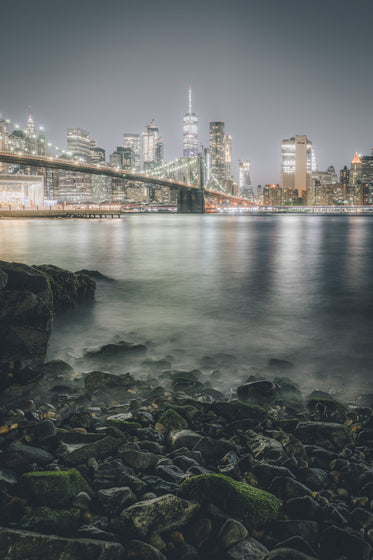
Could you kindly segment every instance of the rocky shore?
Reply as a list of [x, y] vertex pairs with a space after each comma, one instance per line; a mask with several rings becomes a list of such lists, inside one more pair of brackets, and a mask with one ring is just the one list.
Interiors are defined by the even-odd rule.
[[[221, 379], [229, 377], [229, 361], [224, 353], [204, 358], [200, 369], [184, 371], [171, 368], [171, 359], [154, 360], [147, 357], [147, 345], [122, 341], [86, 351], [84, 358], [88, 370], [78, 375], [70, 364], [59, 360], [43, 363], [53, 315], [66, 307], [74, 308], [83, 299], [92, 298], [95, 286], [87, 271], [74, 274], [51, 266], [39, 267], [0, 263], [1, 374], [0, 415], [0, 557], [4, 559], [117, 560], [135, 559], [152, 560], [371, 560], [373, 547], [373, 395], [346, 404], [319, 390], [304, 396], [298, 386], [283, 374], [287, 365], [279, 360], [271, 360], [272, 379], [250, 376], [239, 385], [225, 392]], [[144, 367], [142, 376], [120, 372], [134, 359]], [[40, 337], [31, 346], [23, 328]], [[61, 279], [69, 277], [75, 290]]]

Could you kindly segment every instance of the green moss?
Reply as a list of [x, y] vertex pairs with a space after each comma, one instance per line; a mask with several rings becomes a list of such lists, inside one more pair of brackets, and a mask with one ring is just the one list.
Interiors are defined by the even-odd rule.
[[36, 501], [36, 503], [43, 505], [62, 507], [68, 505], [73, 497], [81, 491], [90, 492], [90, 488], [88, 484], [81, 474], [75, 469], [64, 471], [37, 471], [23, 474], [21, 477], [21, 487], [24, 495]]
[[170, 430], [174, 429], [178, 430], [187, 429], [188, 425], [187, 421], [176, 411], [170, 408], [164, 412], [159, 419], [158, 422]]
[[115, 454], [120, 446], [127, 442], [127, 439], [124, 437], [117, 437], [119, 438], [112, 437], [108, 437], [103, 439], [96, 442], [95, 447], [97, 457], [101, 458], [106, 457], [110, 455]]
[[108, 419], [108, 424], [119, 429], [124, 432], [131, 434], [134, 434], [137, 430], [141, 428], [141, 426], [139, 423], [118, 419], [110, 419], [109, 421]]
[[177, 494], [179, 497], [202, 503], [212, 503], [224, 511], [231, 515], [239, 518], [253, 527], [260, 527], [277, 518], [278, 511], [280, 503], [277, 497], [272, 494], [244, 483], [234, 480], [227, 476], [219, 474], [203, 474], [185, 480], [179, 487]]

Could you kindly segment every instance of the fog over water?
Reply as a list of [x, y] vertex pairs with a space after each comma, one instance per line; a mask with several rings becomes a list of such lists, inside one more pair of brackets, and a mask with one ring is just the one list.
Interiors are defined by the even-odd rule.
[[[82, 356], [83, 349], [120, 340], [147, 343], [149, 359], [172, 355], [172, 368], [199, 368], [203, 356], [219, 353], [234, 354], [232, 364], [221, 367], [227, 386], [234, 385], [251, 374], [272, 376], [277, 372], [267, 370], [268, 360], [274, 358], [291, 361], [295, 367], [281, 373], [296, 380], [306, 389], [330, 389], [343, 396], [373, 389], [372, 367], [373, 363], [373, 220], [366, 217], [299, 216], [129, 215], [119, 220], [0, 220], [0, 259], [31, 264], [50, 263], [75, 271], [83, 268], [100, 271], [113, 281], [98, 280], [95, 303], [55, 321], [47, 358], [61, 357], [74, 363], [72, 356]], [[142, 367], [139, 363], [123, 369], [140, 373]], [[85, 371], [83, 363], [76, 362], [78, 370]]]

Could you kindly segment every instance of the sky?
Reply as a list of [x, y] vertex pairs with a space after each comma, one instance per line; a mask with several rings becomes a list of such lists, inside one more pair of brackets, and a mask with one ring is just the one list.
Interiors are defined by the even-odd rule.
[[122, 143], [122, 133], [141, 133], [153, 117], [164, 140], [165, 159], [172, 160], [182, 155], [182, 118], [188, 107], [188, 86], [193, 90], [193, 110], [199, 118], [200, 143], [208, 147], [208, 121], [224, 121], [226, 134], [231, 134], [235, 175], [237, 179], [238, 160], [251, 160], [253, 185], [280, 182], [280, 140], [304, 133], [313, 142], [319, 170], [334, 164], [337, 170], [350, 162], [355, 152], [367, 155], [373, 145], [373, 57], [371, 25], [373, 14], [373, 0], [204, 0], [140, 0], [1, 0], [0, 67], [0, 114], [24, 127], [28, 113], [32, 114], [36, 125], [43, 125], [48, 140], [66, 149], [66, 128], [82, 127], [109, 153]]

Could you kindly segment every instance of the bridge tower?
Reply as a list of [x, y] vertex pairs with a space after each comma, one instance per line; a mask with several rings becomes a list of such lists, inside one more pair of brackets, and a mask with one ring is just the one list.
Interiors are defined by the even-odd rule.
[[[197, 159], [197, 183], [199, 188], [180, 188], [178, 194], [177, 207], [178, 213], [198, 213], [202, 214], [205, 213], [205, 203], [203, 181], [203, 162], [201, 154], [198, 154]], [[191, 173], [191, 164], [190, 166], [190, 175]]]

